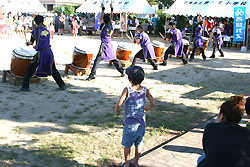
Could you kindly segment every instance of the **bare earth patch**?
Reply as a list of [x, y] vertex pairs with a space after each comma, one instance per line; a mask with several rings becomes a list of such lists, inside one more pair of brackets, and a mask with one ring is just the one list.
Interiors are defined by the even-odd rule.
[[[56, 36], [51, 42], [58, 68], [68, 88], [66, 91], [59, 91], [52, 77], [45, 78], [38, 84], [32, 84], [30, 93], [18, 92], [18, 87], [11, 86], [9, 82], [4, 83], [0, 82], [0, 155], [0, 166], [41, 167], [77, 167], [116, 166], [123, 162], [123, 150], [121, 145], [122, 131], [122, 117], [118, 118], [114, 116], [114, 107], [124, 87], [129, 85], [127, 77], [121, 78], [119, 74], [113, 67], [109, 67], [107, 62], [102, 61], [97, 71], [97, 79], [93, 81], [85, 81], [87, 76], [76, 77], [71, 74], [63, 75], [65, 64], [71, 63], [74, 46], [85, 45], [96, 55], [100, 42], [97, 37], [80, 37], [76, 40], [66, 36]], [[143, 85], [150, 89], [157, 102], [157, 106], [147, 114], [147, 129], [144, 141], [144, 152], [168, 140], [189, 130], [193, 127], [215, 115], [218, 111], [220, 104], [234, 94], [248, 95], [249, 91], [250, 71], [250, 53], [241, 53], [234, 50], [225, 50], [225, 58], [208, 59], [204, 62], [199, 56], [191, 63], [185, 66], [178, 59], [170, 58], [167, 67], [160, 67], [158, 71], [154, 71], [151, 66], [138, 61], [141, 66], [145, 69], [146, 75]], [[11, 58], [11, 51], [16, 47], [24, 43], [24, 39], [0, 39], [0, 45], [4, 47], [1, 54], [0, 71], [9, 69]], [[114, 39], [114, 49], [119, 43], [129, 42], [125, 39]], [[131, 45], [134, 54], [139, 50], [139, 46]], [[212, 51], [207, 51], [209, 57]]]

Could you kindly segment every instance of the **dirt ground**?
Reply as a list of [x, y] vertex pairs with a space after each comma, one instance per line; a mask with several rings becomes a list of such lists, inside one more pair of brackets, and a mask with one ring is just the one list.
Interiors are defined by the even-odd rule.
[[[119, 72], [115, 70], [113, 66], [108, 66], [108, 61], [102, 61], [97, 71], [97, 78], [93, 81], [84, 81], [88, 76], [74, 76], [72, 72], [68, 75], [64, 75], [65, 64], [72, 63], [72, 55], [75, 45], [85, 50], [92, 51], [95, 57], [99, 47], [100, 41], [97, 37], [79, 37], [75, 39], [69, 36], [56, 36], [51, 41], [52, 49], [54, 53], [56, 64], [68, 89], [64, 91], [59, 90], [52, 77], [42, 78], [40, 83], [30, 85], [31, 93], [18, 92], [19, 86], [12, 86], [9, 81], [4, 83], [0, 82], [0, 166], [41, 167], [68, 167], [79, 166], [83, 167], [116, 166], [123, 162], [123, 149], [121, 145], [122, 131], [122, 116], [118, 118], [114, 116], [115, 105], [124, 87], [129, 86], [127, 77], [121, 78]], [[170, 58], [166, 67], [160, 66], [158, 71], [152, 70], [151, 66], [140, 61], [137, 63], [144, 68], [146, 75], [143, 85], [150, 89], [153, 96], [157, 102], [157, 106], [147, 114], [147, 130], [144, 139], [144, 152], [168, 140], [189, 130], [196, 125], [210, 118], [216, 114], [221, 103], [233, 95], [249, 95], [250, 67], [250, 53], [242, 53], [237, 49], [224, 49], [225, 57], [220, 59], [218, 51], [215, 59], [208, 59], [204, 62], [198, 55], [195, 60], [187, 65], [183, 65], [179, 59]], [[24, 44], [24, 39], [16, 38], [8, 39], [0, 39], [1, 53], [0, 72], [10, 69], [11, 58], [13, 49]], [[131, 43], [126, 39], [113, 38], [114, 50], [118, 44], [126, 44], [132, 49], [134, 54], [141, 48]], [[205, 54], [211, 56], [211, 47]], [[161, 41], [160, 37], [153, 40]]]

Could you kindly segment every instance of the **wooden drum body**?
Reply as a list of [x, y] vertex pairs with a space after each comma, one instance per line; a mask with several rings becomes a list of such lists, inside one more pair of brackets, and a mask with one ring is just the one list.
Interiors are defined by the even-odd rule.
[[209, 42], [209, 38], [203, 37], [202, 36], [203, 44], [203, 50], [205, 51], [208, 47]]
[[[203, 48], [204, 52], [207, 50], [209, 42], [209, 38], [205, 37], [202, 37], [203, 43]], [[201, 54], [200, 50], [198, 47], [196, 50], [196, 54], [199, 55]]]
[[163, 59], [165, 47], [164, 43], [157, 41], [152, 41], [152, 44], [154, 48], [156, 59], [157, 62], [161, 62], [165, 59], [164, 58]]
[[13, 76], [24, 77], [26, 70], [28, 66], [32, 60], [34, 56], [37, 52], [31, 47], [20, 47], [13, 50], [13, 52], [11, 62], [11, 74], [15, 75]]
[[83, 69], [90, 68], [92, 59], [93, 59], [93, 53], [88, 51], [84, 51], [76, 47], [75, 47], [72, 58], [73, 60], [72, 59], [73, 63], [72, 64], [76, 67], [82, 68]]
[[130, 57], [132, 53], [132, 50], [129, 49], [128, 46], [124, 45], [118, 45], [116, 52], [116, 55], [117, 59], [121, 61], [121, 63], [129, 62], [130, 61]]

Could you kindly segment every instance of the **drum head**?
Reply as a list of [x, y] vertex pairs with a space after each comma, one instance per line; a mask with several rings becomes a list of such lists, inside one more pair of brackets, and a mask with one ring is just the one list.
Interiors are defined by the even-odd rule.
[[209, 38], [205, 37], [202, 36], [202, 40], [206, 42], [209, 41]]
[[183, 44], [185, 45], [189, 45], [189, 41], [185, 39], [182, 39]]
[[15, 48], [13, 51], [13, 52], [17, 58], [18, 57], [24, 59], [33, 59], [34, 56], [37, 52], [33, 47], [29, 46], [20, 46], [22, 47]]
[[161, 42], [157, 41], [152, 41], [153, 46], [163, 48], [161, 47], [165, 47], [165, 44]]
[[87, 54], [94, 54], [92, 52], [85, 48], [77, 46], [75, 46], [75, 51], [80, 53]]
[[131, 49], [129, 49], [129, 46], [125, 44], [119, 44], [117, 48], [119, 48], [121, 50], [127, 51], [131, 51]]

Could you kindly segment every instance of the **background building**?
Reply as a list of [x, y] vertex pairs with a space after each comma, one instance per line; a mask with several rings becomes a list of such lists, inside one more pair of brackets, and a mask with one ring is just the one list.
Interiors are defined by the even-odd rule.
[[85, 2], [85, 0], [39, 0], [44, 6], [48, 11], [52, 11], [54, 7], [62, 5], [79, 5]]

